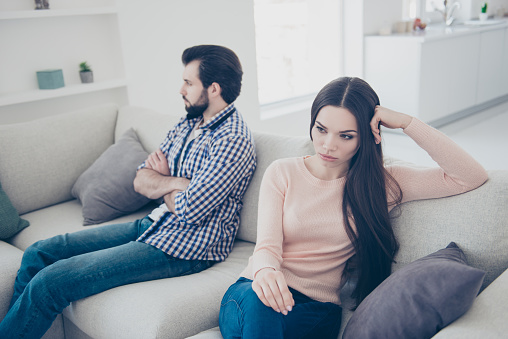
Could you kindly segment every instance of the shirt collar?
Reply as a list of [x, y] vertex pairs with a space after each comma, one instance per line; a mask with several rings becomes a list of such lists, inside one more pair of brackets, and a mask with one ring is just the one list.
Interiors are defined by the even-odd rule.
[[235, 107], [234, 103], [231, 103], [225, 108], [213, 116], [213, 118], [211, 119], [205, 124], [199, 127], [201, 129], [208, 129], [213, 130], [215, 129], [235, 111]]

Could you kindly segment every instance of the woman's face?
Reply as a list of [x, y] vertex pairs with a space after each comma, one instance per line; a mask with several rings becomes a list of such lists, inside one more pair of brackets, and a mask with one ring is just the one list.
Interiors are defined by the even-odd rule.
[[312, 129], [312, 136], [314, 148], [317, 156], [323, 166], [330, 168], [336, 168], [347, 171], [351, 160], [358, 150], [359, 146], [359, 138], [357, 121], [353, 114], [345, 108], [333, 106], [325, 106], [319, 111]]

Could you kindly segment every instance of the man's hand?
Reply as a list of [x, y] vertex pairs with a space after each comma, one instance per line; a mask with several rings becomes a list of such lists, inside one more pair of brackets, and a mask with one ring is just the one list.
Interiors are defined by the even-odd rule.
[[166, 176], [153, 169], [148, 168], [144, 168], [137, 171], [134, 181], [134, 187], [135, 191], [151, 199], [158, 199], [175, 191], [181, 191], [186, 190], [190, 182], [188, 178], [178, 177]]
[[282, 272], [269, 268], [265, 268], [258, 271], [252, 284], [252, 288], [264, 305], [273, 309], [277, 312], [286, 315], [292, 310], [292, 308], [295, 304], [294, 300], [286, 282]]
[[154, 170], [163, 175], [168, 176], [170, 175], [170, 171], [167, 159], [163, 153], [160, 149], [157, 149], [156, 151], [150, 154], [145, 162], [146, 168], [148, 168]]

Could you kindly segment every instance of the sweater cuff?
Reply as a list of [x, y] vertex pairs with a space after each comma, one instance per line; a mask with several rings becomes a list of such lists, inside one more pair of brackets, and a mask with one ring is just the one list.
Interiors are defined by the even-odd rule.
[[258, 271], [259, 271], [264, 268], [272, 268], [277, 271], [280, 270], [280, 264], [271, 254], [264, 252], [256, 252], [258, 253], [254, 253], [253, 258], [252, 275], [254, 278]]
[[411, 122], [409, 124], [403, 131], [406, 135], [410, 136], [413, 140], [419, 144], [428, 140], [429, 140], [429, 136], [433, 128], [423, 122], [417, 118], [413, 117]]

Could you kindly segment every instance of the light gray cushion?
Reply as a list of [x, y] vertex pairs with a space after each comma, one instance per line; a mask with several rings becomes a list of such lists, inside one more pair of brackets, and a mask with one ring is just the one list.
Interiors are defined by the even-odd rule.
[[472, 304], [480, 288], [485, 272], [467, 265], [464, 254], [460, 248], [454, 243], [450, 243], [447, 248], [438, 251], [416, 261], [395, 272], [376, 288], [358, 307], [349, 321], [344, 331], [343, 339], [364, 338], [374, 339], [395, 338], [420, 338], [424, 339], [430, 337], [466, 312]]
[[19, 217], [17, 210], [15, 209], [6, 193], [4, 192], [0, 182], [0, 239], [6, 239], [11, 237], [18, 232], [24, 228], [29, 226], [29, 222]]
[[[61, 234], [79, 231], [92, 227], [96, 227], [95, 225], [87, 226], [82, 225], [83, 221], [81, 204], [75, 199], [69, 201], [25, 214], [21, 216], [30, 222], [31, 226], [26, 228], [8, 240], [9, 243], [23, 250], [38, 240], [46, 239]], [[150, 204], [135, 212], [104, 223], [96, 226], [110, 224], [123, 223], [132, 221], [145, 217], [155, 206], [155, 204]]]
[[255, 245], [248, 242], [236, 241], [233, 249], [227, 260], [217, 264], [206, 270], [196, 274], [180, 277], [157, 280], [121, 286], [75, 302], [64, 310], [64, 315], [91, 338], [120, 338], [124, 339], [153, 338], [186, 338], [213, 327], [218, 326], [219, 306], [223, 296], [229, 286], [237, 280], [238, 276], [247, 264], [248, 258], [252, 253]]
[[507, 319], [508, 313], [508, 270], [507, 270], [487, 287], [477, 298], [468, 312], [438, 333], [432, 338], [441, 339], [475, 339], [480, 338], [499, 339], [506, 338], [508, 331], [508, 323]]
[[400, 243], [400, 249], [396, 259], [397, 263], [392, 267], [396, 270], [419, 258], [436, 251], [452, 241], [456, 242], [463, 250], [467, 257], [469, 265], [487, 271], [482, 287], [483, 289], [501, 274], [508, 266], [508, 178], [507, 171], [488, 171], [489, 179], [484, 185], [472, 191], [459, 195], [446, 198], [416, 201], [403, 204], [400, 213], [394, 209], [390, 215], [397, 216], [393, 221], [394, 231]]
[[311, 141], [309, 137], [291, 137], [257, 132], [253, 132], [257, 158], [257, 167], [247, 190], [244, 196], [243, 202], [244, 206], [241, 212], [241, 222], [237, 238], [247, 241], [256, 242], [257, 228], [258, 202], [259, 190], [263, 175], [267, 167], [274, 161], [281, 158], [285, 158], [308, 155], [314, 154], [314, 149]]
[[18, 124], [0, 125], [0, 180], [13, 205], [21, 215], [28, 212], [72, 199], [71, 189], [77, 179], [113, 142], [117, 111], [116, 105], [108, 104]]
[[84, 220], [83, 225], [99, 224], [137, 210], [150, 202], [148, 198], [136, 192], [133, 185], [137, 167], [147, 158], [148, 154], [140, 144], [135, 131], [131, 128], [113, 145], [108, 148], [78, 179], [72, 189], [72, 195], [78, 199], [83, 206], [82, 211]]

